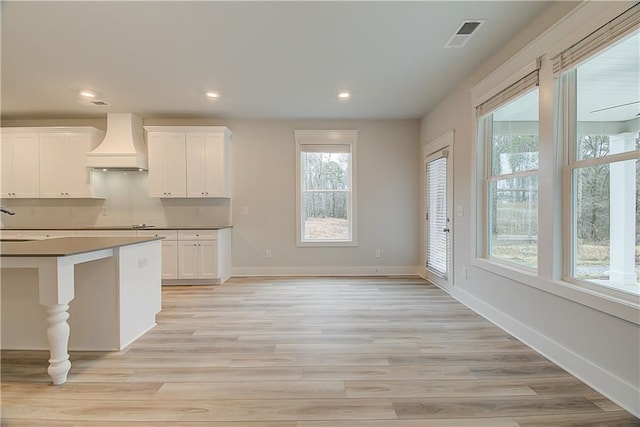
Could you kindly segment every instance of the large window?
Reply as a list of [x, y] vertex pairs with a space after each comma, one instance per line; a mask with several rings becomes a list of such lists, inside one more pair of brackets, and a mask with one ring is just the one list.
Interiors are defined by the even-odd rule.
[[356, 245], [354, 220], [355, 204], [354, 189], [356, 136], [356, 131], [296, 131], [297, 185], [297, 237], [299, 246], [336, 245]]
[[[559, 64], [565, 106], [564, 137], [567, 158], [565, 173], [568, 195], [567, 217], [568, 239], [566, 246], [566, 274], [568, 278], [640, 295], [639, 273], [640, 245], [640, 166], [640, 31], [636, 30], [592, 54], [581, 57], [569, 64]], [[588, 38], [581, 44], [592, 45]], [[563, 56], [569, 58], [573, 48]]]
[[482, 206], [485, 235], [484, 242], [485, 256], [532, 269], [537, 268], [538, 234], [538, 104], [537, 70], [493, 98], [478, 107], [478, 117], [479, 140], [484, 152], [483, 195]]

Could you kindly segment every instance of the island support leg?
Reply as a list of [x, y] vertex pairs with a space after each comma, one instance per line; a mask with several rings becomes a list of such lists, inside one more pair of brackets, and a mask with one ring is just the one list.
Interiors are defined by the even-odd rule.
[[69, 304], [54, 304], [46, 306], [48, 328], [47, 326], [47, 335], [50, 351], [49, 367], [47, 371], [52, 380], [54, 385], [59, 385], [66, 382], [68, 373], [71, 367], [71, 362], [69, 361], [68, 346], [70, 332], [70, 328], [67, 320], [69, 316], [68, 310]]

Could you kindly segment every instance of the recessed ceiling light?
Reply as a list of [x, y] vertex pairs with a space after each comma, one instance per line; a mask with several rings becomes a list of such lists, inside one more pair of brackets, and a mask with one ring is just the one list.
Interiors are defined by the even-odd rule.
[[86, 90], [84, 90], [80, 92], [80, 94], [81, 96], [88, 99], [92, 99], [96, 97], [96, 94], [93, 92]]
[[349, 92], [344, 91], [339, 93], [337, 95], [339, 99], [349, 99], [351, 95]]
[[216, 99], [220, 97], [219, 93], [214, 91], [208, 91], [207, 90], [206, 95], [209, 99]]

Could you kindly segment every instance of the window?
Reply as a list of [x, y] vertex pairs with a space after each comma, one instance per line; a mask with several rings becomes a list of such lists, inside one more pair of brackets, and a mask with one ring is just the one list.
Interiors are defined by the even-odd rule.
[[537, 82], [538, 74], [536, 70], [500, 93], [477, 107], [479, 132], [478, 139], [483, 151], [484, 166], [479, 169], [483, 171], [483, 195], [482, 203], [484, 238], [484, 255], [490, 258], [515, 264], [526, 268], [537, 269], [538, 233], [538, 93]]
[[[556, 74], [560, 76], [564, 108], [564, 139], [566, 151], [565, 178], [567, 191], [566, 226], [569, 231], [565, 248], [566, 268], [565, 274], [569, 280], [611, 288], [640, 296], [639, 272], [640, 246], [640, 166], [640, 32], [637, 28], [640, 14], [637, 4], [630, 10], [563, 53], [555, 59]], [[630, 22], [636, 22], [636, 30], [615, 32]], [[597, 44], [598, 40], [605, 40], [601, 33], [607, 33], [606, 42]]]
[[299, 246], [317, 246], [322, 245], [345, 246], [353, 246], [357, 245], [355, 229], [355, 159], [357, 136], [357, 131], [296, 131], [297, 209], [297, 241]]

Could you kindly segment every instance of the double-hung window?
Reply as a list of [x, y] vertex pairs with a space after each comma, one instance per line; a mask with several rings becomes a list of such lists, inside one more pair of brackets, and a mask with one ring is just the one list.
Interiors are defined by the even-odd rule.
[[483, 234], [483, 256], [529, 269], [537, 269], [538, 234], [538, 70], [536, 69], [518, 81], [476, 107], [477, 118], [478, 140], [483, 162], [480, 166], [482, 192], [483, 196], [479, 199]]
[[554, 71], [560, 82], [562, 135], [565, 151], [564, 173], [565, 189], [565, 226], [567, 230], [565, 246], [565, 278], [587, 285], [602, 286], [638, 295], [640, 291], [639, 277], [640, 241], [640, 166], [640, 3], [626, 12], [554, 58]]
[[295, 134], [296, 144], [297, 198], [297, 246], [355, 246], [357, 242], [356, 238], [355, 215], [356, 153], [357, 131], [312, 131], [296, 130]]

